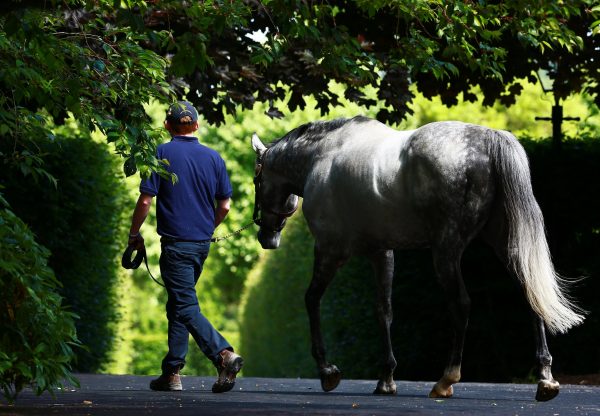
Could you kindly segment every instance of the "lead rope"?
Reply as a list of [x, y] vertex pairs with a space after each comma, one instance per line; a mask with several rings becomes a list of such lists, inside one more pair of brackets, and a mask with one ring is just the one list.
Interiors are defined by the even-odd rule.
[[235, 231], [225, 235], [224, 236], [216, 237], [211, 238], [210, 241], [212, 243], [216, 243], [223, 240], [227, 239], [231, 237], [239, 234], [243, 231], [249, 228], [254, 225], [255, 225], [255, 221], [251, 222], [246, 225]]
[[154, 282], [155, 282], [159, 285], [166, 288], [164, 284], [159, 281], [154, 277], [149, 268], [147, 257], [145, 249], [144, 250], [144, 262], [148, 273]]
[[[140, 265], [142, 261], [144, 262], [149, 275], [158, 285], [165, 287], [165, 285], [155, 278], [149, 268], [145, 247], [137, 251], [135, 258], [132, 261], [131, 256], [135, 250], [133, 246], [128, 246], [123, 254], [121, 262], [122, 266], [126, 269], [137, 269]], [[256, 224], [256, 220], [250, 223], [233, 232], [223, 236], [218, 237], [214, 237], [209, 240], [205, 240], [204, 242], [216, 243], [222, 241], [239, 234], [243, 231]]]

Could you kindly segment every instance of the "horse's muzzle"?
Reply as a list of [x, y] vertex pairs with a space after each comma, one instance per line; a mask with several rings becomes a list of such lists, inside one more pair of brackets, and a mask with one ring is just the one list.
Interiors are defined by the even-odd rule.
[[261, 245], [263, 249], [275, 249], [279, 247], [281, 233], [273, 231], [266, 231], [261, 228], [258, 232], [257, 235], [258, 240]]

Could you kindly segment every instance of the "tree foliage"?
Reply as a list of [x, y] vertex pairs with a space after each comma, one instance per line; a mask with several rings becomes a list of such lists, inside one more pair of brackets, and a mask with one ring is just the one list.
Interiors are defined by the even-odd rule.
[[153, 143], [157, 134], [151, 127], [143, 105], [154, 98], [165, 100], [169, 97], [169, 87], [165, 82], [166, 60], [150, 50], [149, 45], [164, 42], [168, 38], [166, 33], [155, 31], [147, 35], [132, 29], [130, 25], [117, 25], [107, 1], [91, 2], [85, 7], [80, 1], [49, 2], [47, 6], [25, 7], [30, 4], [12, 1], [13, 9], [0, 16], [0, 133], [2, 140], [12, 144], [12, 150], [1, 155], [8, 168], [20, 170], [24, 175], [44, 175], [41, 158], [32, 138], [54, 138], [53, 126], [63, 124], [70, 114], [76, 119], [80, 129], [85, 131], [100, 130], [114, 146], [117, 152], [125, 157], [125, 171], [129, 174], [135, 173], [137, 160], [157, 169]]
[[[413, 83], [427, 97], [439, 96], [446, 105], [456, 105], [460, 93], [467, 101], [476, 99], [471, 87], [478, 86], [485, 98], [484, 105], [492, 105], [497, 99], [508, 105], [513, 104], [521, 90], [520, 79], [533, 78], [535, 71], [541, 68], [551, 70], [557, 95], [563, 98], [574, 92], [588, 91], [598, 99], [599, 64], [597, 58], [600, 9], [592, 0], [523, 3], [516, 0], [497, 3], [465, 1], [364, 1], [304, 2], [285, 0], [274, 0], [266, 2], [195, 2], [182, 9], [179, 1], [161, 1], [148, 6], [144, 13], [146, 28], [169, 30], [174, 41], [158, 52], [161, 56], [173, 52], [169, 70], [169, 81], [177, 91], [189, 90], [189, 96], [211, 123], [222, 123], [224, 113], [235, 113], [237, 105], [251, 109], [255, 101], [266, 102], [284, 98], [290, 89], [287, 107], [292, 111], [305, 106], [305, 96], [313, 94], [323, 115], [339, 102], [339, 95], [328, 90], [329, 81], [334, 80], [345, 86], [344, 97], [358, 104], [374, 105], [375, 101], [364, 94], [364, 87], [371, 86], [377, 90], [377, 98], [387, 104], [376, 115], [379, 120], [396, 123], [405, 118], [413, 97], [410, 87]], [[283, 115], [274, 104], [267, 112], [274, 117]], [[265, 35], [256, 41], [259, 32]]]
[[37, 243], [31, 230], [12, 212], [5, 199], [0, 195], [0, 387], [6, 399], [13, 401], [25, 385], [32, 385], [37, 394], [47, 391], [51, 392], [66, 380], [77, 383], [71, 375], [71, 363], [74, 357], [73, 346], [79, 345], [75, 329], [74, 320], [76, 316], [62, 305], [62, 298], [55, 292], [60, 285], [48, 263], [49, 251]]
[[600, 9], [592, 0], [524, 2], [513, 0], [498, 3], [457, 0], [304, 2], [287, 0], [256, 1], [252, 0], [182, 2], [178, 0], [93, 0], [10, 1], [3, 4], [4, 13], [0, 18], [0, 92], [0, 135], [16, 144], [14, 152], [3, 157], [27, 172], [41, 173], [35, 154], [27, 143], [27, 137], [52, 135], [47, 126], [48, 117], [60, 124], [70, 111], [84, 129], [100, 129], [126, 159], [125, 170], [131, 175], [139, 164], [144, 174], [159, 167], [153, 152], [156, 135], [141, 105], [153, 98], [165, 102], [186, 94], [210, 123], [218, 125], [241, 108], [252, 108], [255, 102], [271, 103], [266, 113], [276, 118], [284, 115], [274, 102], [287, 97], [284, 106], [291, 111], [305, 108], [307, 95], [314, 96], [323, 115], [339, 103], [340, 95], [327, 88], [332, 79], [344, 86], [343, 97], [361, 105], [376, 105], [376, 101], [364, 93], [367, 86], [375, 88], [377, 99], [386, 104], [378, 110], [377, 119], [396, 124], [411, 112], [412, 84], [427, 97], [439, 96], [446, 105], [456, 104], [461, 93], [466, 100], [476, 99], [471, 87], [478, 86], [488, 106], [498, 100], [511, 105], [522, 89], [518, 79], [531, 78], [538, 68], [548, 69], [555, 80], [556, 95], [563, 98], [574, 92], [587, 91], [599, 102], [599, 60], [594, 58], [599, 47]]

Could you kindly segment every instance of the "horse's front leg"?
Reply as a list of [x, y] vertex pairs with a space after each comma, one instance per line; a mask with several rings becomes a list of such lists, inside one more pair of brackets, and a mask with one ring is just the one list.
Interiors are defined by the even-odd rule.
[[534, 313], [535, 317], [534, 322], [535, 327], [536, 351], [536, 356], [538, 363], [538, 376], [539, 380], [535, 399], [538, 401], [547, 401], [552, 399], [558, 395], [559, 391], [559, 383], [553, 379], [551, 372], [552, 357], [551, 356], [547, 345], [544, 322], [538, 315]]
[[310, 326], [312, 346], [312, 354], [316, 361], [320, 375], [322, 389], [325, 391], [331, 391], [337, 387], [341, 379], [341, 373], [337, 366], [328, 363], [325, 354], [325, 349], [321, 331], [320, 318], [320, 305], [321, 299], [326, 289], [331, 282], [338, 268], [343, 264], [344, 260], [340, 257], [324, 251], [315, 246], [313, 277], [305, 296], [305, 300]]
[[374, 394], [396, 394], [396, 385], [393, 379], [394, 372], [397, 363], [393, 354], [390, 330], [393, 316], [392, 305], [392, 286], [394, 267], [394, 255], [392, 250], [377, 251], [369, 257], [375, 269], [377, 286], [377, 314], [383, 338], [384, 354], [382, 361], [382, 367], [379, 380], [376, 388]]

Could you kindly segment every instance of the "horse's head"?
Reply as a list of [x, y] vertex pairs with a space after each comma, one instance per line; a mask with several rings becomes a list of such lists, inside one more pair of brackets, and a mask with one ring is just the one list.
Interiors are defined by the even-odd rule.
[[252, 137], [252, 144], [257, 156], [255, 166], [255, 175], [254, 179], [255, 193], [254, 221], [260, 228], [258, 234], [258, 239], [261, 245], [265, 249], [274, 249], [278, 247], [280, 242], [280, 234], [286, 223], [287, 218], [291, 216], [296, 210], [298, 206], [298, 196], [291, 193], [290, 188], [286, 183], [285, 178], [277, 174], [265, 164], [266, 157], [268, 149], [260, 140], [255, 133]]

